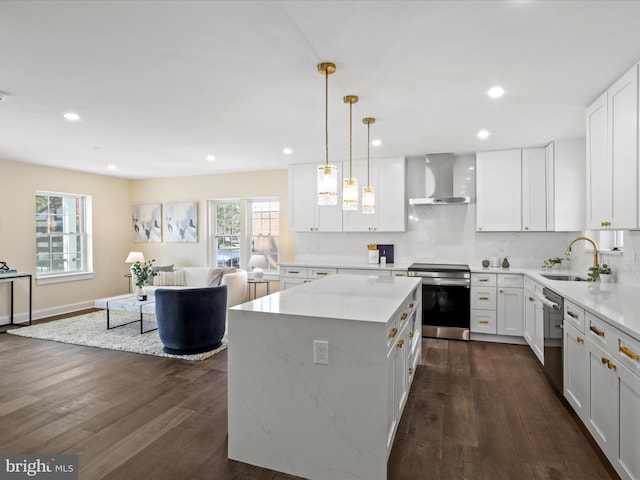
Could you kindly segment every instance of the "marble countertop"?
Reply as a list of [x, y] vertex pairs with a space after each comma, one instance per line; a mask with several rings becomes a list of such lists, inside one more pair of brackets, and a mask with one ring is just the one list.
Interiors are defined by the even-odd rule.
[[391, 264], [382, 265], [378, 264], [369, 264], [365, 259], [361, 262], [355, 261], [340, 262], [330, 261], [315, 260], [308, 262], [300, 261], [282, 262], [279, 267], [300, 267], [323, 268], [363, 269], [384, 270], [394, 271], [395, 270], [407, 270], [412, 263], [402, 262]]
[[232, 310], [270, 314], [294, 315], [380, 323], [387, 323], [399, 309], [402, 303], [420, 281], [418, 278], [398, 277], [381, 278], [377, 276], [349, 275], [333, 275], [264, 297], [233, 307]]

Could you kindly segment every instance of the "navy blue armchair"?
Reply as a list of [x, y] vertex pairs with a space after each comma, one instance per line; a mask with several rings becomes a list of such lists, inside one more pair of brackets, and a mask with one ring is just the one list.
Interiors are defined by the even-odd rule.
[[166, 353], [181, 355], [201, 353], [217, 348], [221, 346], [226, 326], [227, 294], [227, 287], [223, 285], [216, 287], [177, 289], [166, 289], [160, 288], [155, 291], [155, 303], [158, 332]]

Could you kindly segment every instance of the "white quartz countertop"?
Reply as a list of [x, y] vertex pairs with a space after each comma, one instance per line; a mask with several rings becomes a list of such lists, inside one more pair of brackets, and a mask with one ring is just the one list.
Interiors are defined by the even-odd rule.
[[399, 277], [381, 278], [377, 276], [353, 275], [339, 275], [330, 276], [270, 295], [233, 307], [232, 310], [270, 314], [278, 314], [340, 319], [345, 320], [387, 323], [401, 306], [403, 301], [420, 282], [419, 278]]
[[621, 330], [635, 339], [640, 341], [640, 288], [614, 283], [591, 282], [581, 281], [562, 281], [547, 279], [541, 274], [556, 275], [574, 275], [587, 279], [587, 272], [558, 269], [547, 271], [531, 268], [484, 268], [477, 266], [471, 266], [472, 273], [512, 273], [523, 274], [540, 284], [548, 288]]
[[330, 261], [315, 260], [308, 262], [300, 261], [284, 262], [280, 264], [280, 267], [309, 267], [314, 268], [359, 269], [387, 270], [391, 271], [400, 270], [407, 270], [412, 263], [402, 262], [391, 264], [382, 265], [378, 264], [369, 264], [365, 259], [361, 262], [355, 261], [340, 262]]

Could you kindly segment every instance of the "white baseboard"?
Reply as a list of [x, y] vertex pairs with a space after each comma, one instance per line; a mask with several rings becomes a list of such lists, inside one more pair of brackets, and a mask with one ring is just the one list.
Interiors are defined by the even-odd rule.
[[[38, 310], [33, 310], [32, 315], [32, 319], [35, 320], [57, 315], [69, 313], [94, 307], [94, 301], [84, 301], [86, 302], [81, 302]], [[20, 324], [28, 323], [29, 317], [28, 312], [14, 313], [14, 323], [22, 323]], [[10, 324], [10, 315], [5, 315], [0, 317], [0, 326]]]

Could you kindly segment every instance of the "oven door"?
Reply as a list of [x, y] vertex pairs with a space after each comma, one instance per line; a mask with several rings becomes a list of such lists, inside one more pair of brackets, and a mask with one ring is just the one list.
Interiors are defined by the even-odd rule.
[[423, 336], [443, 338], [452, 338], [450, 329], [455, 339], [469, 340], [470, 316], [470, 286], [468, 280], [460, 281], [434, 282], [430, 280], [423, 279], [422, 292], [423, 324]]

